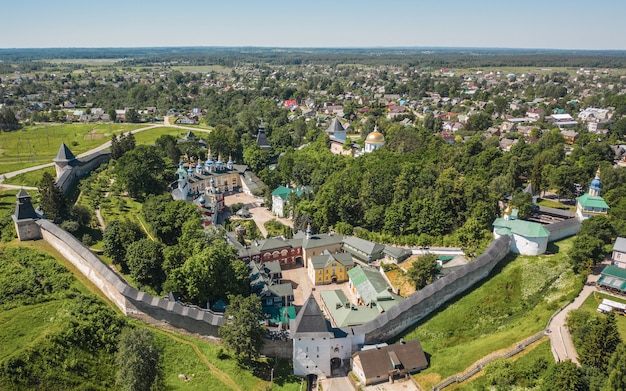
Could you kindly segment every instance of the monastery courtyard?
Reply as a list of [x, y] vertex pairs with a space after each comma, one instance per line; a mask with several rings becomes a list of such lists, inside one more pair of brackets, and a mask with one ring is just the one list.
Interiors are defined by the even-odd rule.
[[[321, 303], [319, 291], [342, 289], [347, 297], [356, 305], [355, 299], [348, 289], [348, 282], [314, 286], [307, 275], [306, 269], [300, 264], [296, 267], [283, 269], [282, 273], [283, 277], [283, 282], [291, 282], [294, 290], [294, 300], [293, 305], [300, 309], [312, 291], [318, 303]], [[238, 203], [242, 203], [249, 208], [250, 214], [263, 235], [268, 235], [264, 227], [264, 223], [270, 220], [275, 219], [286, 225], [293, 227], [293, 220], [277, 217], [263, 206], [259, 206], [263, 199], [243, 193], [228, 194], [224, 197], [225, 205], [228, 206]]]

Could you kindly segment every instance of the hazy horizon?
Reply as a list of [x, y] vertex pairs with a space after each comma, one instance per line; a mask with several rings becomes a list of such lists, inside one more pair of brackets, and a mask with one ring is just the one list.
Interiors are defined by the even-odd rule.
[[626, 50], [626, 24], [621, 20], [626, 13], [626, 1], [598, 0], [591, 5], [581, 0], [558, 2], [532, 0], [504, 3], [494, 0], [477, 0], [471, 3], [459, 0], [423, 1], [399, 0], [389, 4], [366, 0], [319, 0], [313, 3], [293, 3], [281, 0], [213, 2], [194, 0], [140, 2], [136, 0], [111, 0], [105, 4], [73, 0], [54, 3], [44, 0], [32, 0], [28, 2], [9, 2], [2, 7], [4, 16], [0, 31], [0, 48], [11, 49], [83, 48], [220, 47], [306, 48], [484, 48], [567, 50]]

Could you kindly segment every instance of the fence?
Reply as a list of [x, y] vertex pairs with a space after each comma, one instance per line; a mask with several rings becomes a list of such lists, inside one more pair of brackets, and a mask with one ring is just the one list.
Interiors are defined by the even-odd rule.
[[504, 353], [491, 355], [480, 360], [475, 363], [468, 369], [462, 373], [453, 375], [447, 378], [443, 381], [432, 387], [432, 391], [439, 391], [448, 386], [454, 383], [460, 383], [477, 374], [487, 365], [497, 359], [505, 358], [509, 358], [523, 351], [526, 347], [544, 337], [546, 332], [542, 331], [517, 344], [515, 347]]

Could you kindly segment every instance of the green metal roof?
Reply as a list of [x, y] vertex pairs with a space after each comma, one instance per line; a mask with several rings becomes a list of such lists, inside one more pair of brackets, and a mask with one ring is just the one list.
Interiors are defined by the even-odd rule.
[[498, 218], [494, 221], [493, 226], [499, 234], [501, 228], [508, 228], [514, 234], [520, 235], [520, 236], [536, 238], [541, 237], [549, 237], [550, 235], [549, 231], [541, 224], [518, 219], [506, 220], [503, 218]]
[[303, 190], [300, 188], [290, 188], [281, 185], [272, 192], [272, 196], [278, 196], [284, 200], [286, 200], [288, 196], [290, 193], [294, 193], [298, 196], [300, 196], [303, 194]]
[[597, 284], [605, 286], [623, 291], [626, 291], [626, 270], [613, 265], [608, 265], [610, 266], [605, 267], [601, 273], [601, 277], [598, 279]]
[[363, 302], [368, 303], [372, 301], [392, 300], [399, 296], [394, 293], [388, 291], [389, 286], [384, 278], [377, 270], [368, 267], [364, 267], [360, 265], [348, 271], [348, 275]]
[[384, 302], [387, 306], [382, 305], [377, 302], [372, 302], [368, 305], [358, 306], [351, 304], [342, 290], [331, 290], [329, 291], [321, 291], [320, 296], [324, 303], [337, 328], [338, 327], [344, 327], [360, 325], [365, 323], [377, 317], [380, 313], [385, 311], [392, 306], [398, 304], [400, 300], [392, 300]]
[[583, 207], [588, 208], [592, 208], [609, 209], [609, 207], [601, 196], [592, 196], [588, 194], [590, 193], [586, 193], [579, 197], [578, 201]]

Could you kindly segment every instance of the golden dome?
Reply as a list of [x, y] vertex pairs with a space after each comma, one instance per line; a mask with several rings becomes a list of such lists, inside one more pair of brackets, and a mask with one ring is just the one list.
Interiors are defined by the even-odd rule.
[[504, 209], [504, 214], [506, 215], [510, 215], [512, 212], [511, 206], [509, 205], [508, 204], [505, 210]]
[[367, 136], [365, 140], [365, 142], [375, 144], [383, 144], [385, 140], [383, 135], [375, 129], [374, 131], [370, 132]]

